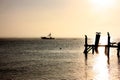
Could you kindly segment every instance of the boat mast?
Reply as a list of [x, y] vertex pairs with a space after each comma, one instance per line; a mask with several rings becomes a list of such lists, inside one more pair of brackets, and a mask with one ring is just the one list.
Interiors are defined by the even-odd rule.
[[47, 36], [51, 38], [51, 33]]

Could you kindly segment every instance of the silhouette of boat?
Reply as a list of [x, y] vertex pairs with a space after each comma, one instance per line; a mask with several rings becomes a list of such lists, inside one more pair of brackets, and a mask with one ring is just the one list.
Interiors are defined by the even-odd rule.
[[56, 39], [51, 36], [51, 33], [46, 37], [41, 37], [41, 39]]

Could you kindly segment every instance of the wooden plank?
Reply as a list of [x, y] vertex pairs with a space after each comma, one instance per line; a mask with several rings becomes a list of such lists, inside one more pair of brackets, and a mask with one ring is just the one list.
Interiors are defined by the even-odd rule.
[[[110, 45], [109, 47], [117, 48], [119, 46], [115, 45]], [[109, 45], [107, 45], [98, 45], [98, 47], [105, 47]], [[86, 46], [93, 47], [91, 46], [95, 47], [95, 45], [88, 45]]]

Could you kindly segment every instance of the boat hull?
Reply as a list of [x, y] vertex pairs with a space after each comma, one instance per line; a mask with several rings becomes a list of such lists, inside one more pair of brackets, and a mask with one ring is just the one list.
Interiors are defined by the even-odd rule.
[[50, 37], [41, 37], [41, 39], [54, 39], [56, 38]]

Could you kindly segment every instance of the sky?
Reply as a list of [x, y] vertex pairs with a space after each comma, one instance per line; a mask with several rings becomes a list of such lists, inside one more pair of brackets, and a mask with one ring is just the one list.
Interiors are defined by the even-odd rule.
[[120, 37], [119, 29], [120, 27], [120, 0], [0, 0], [0, 37], [37, 37], [46, 36], [50, 33], [52, 33], [52, 36], [55, 37], [84, 37], [84, 35], [92, 36], [95, 35], [96, 32], [100, 32], [104, 35], [107, 35], [107, 32], [110, 32], [111, 35], [116, 37]]

